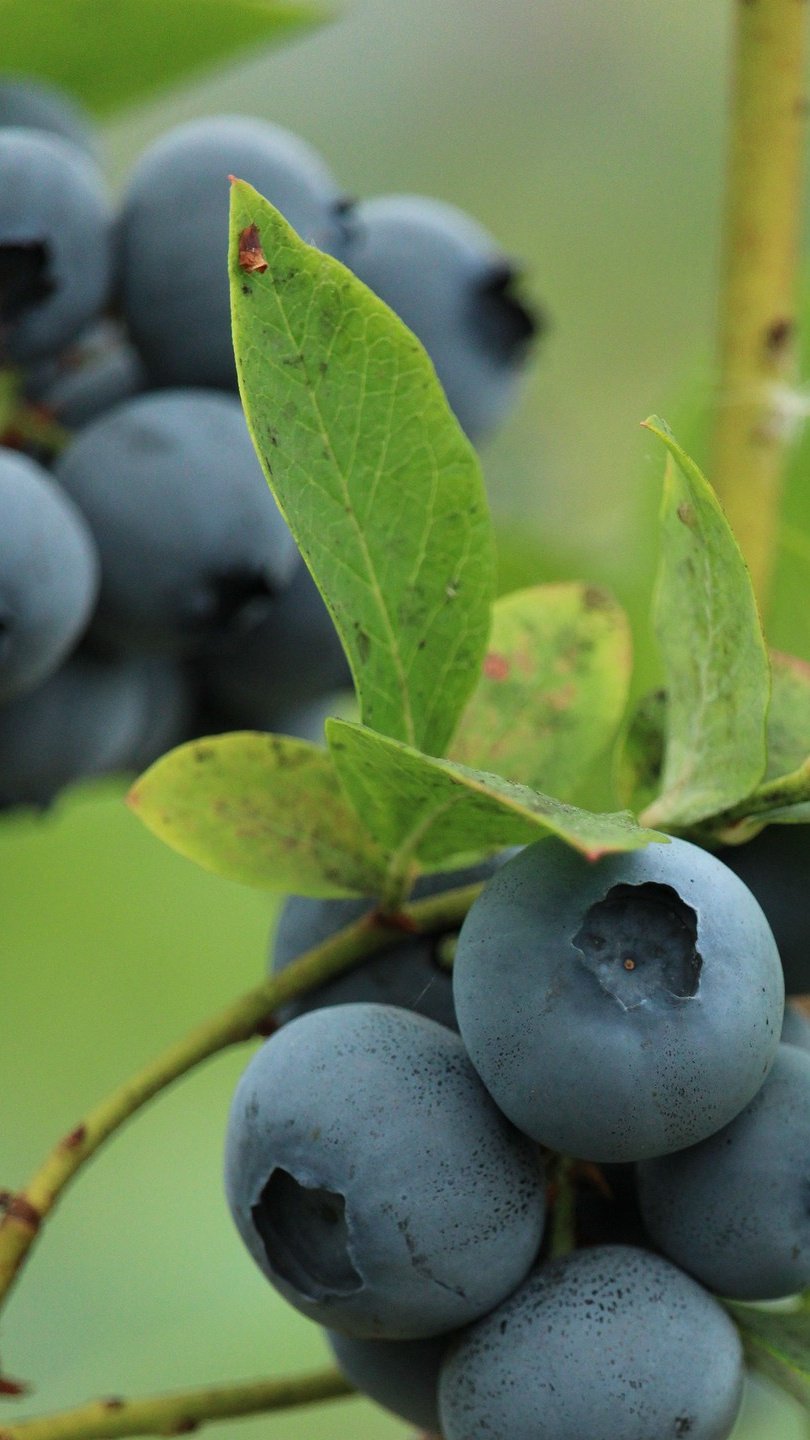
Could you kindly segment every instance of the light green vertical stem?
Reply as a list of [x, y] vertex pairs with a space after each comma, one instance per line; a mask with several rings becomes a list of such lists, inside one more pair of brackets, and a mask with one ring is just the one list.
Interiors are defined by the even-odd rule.
[[746, 558], [761, 609], [766, 607], [774, 560], [783, 466], [789, 428], [783, 388], [794, 383], [796, 359], [795, 297], [801, 191], [801, 166], [805, 121], [805, 45], [808, 0], [733, 0], [735, 31], [730, 147], [721, 278], [719, 340], [719, 386], [709, 474]]

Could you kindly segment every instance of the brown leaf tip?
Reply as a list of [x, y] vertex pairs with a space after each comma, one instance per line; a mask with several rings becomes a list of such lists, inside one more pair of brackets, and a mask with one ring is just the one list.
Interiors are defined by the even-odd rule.
[[264, 273], [269, 267], [261, 246], [259, 229], [255, 224], [251, 224], [241, 231], [239, 239], [238, 261], [240, 269], [249, 273]]

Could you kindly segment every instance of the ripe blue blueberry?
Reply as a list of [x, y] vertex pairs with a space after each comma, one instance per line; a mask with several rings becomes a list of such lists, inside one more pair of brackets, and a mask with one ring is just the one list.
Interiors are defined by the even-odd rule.
[[430, 355], [449, 402], [463, 428], [472, 439], [479, 439], [502, 420], [514, 402], [525, 361], [539, 322], [518, 296], [516, 270], [492, 237], [470, 217], [451, 205], [421, 196], [392, 195], [359, 202], [347, 212], [346, 264], [413, 330]]
[[750, 1103], [730, 1124], [695, 1147], [638, 1165], [639, 1197], [643, 1216], [652, 1239], [666, 1255], [710, 1289], [722, 1295], [742, 1300], [772, 1300], [806, 1289], [810, 1280], [810, 1053], [783, 1043], [766, 1081]]
[[268, 122], [243, 116], [217, 116], [193, 121], [173, 129], [142, 155], [132, 173], [124, 195], [119, 227], [121, 304], [132, 336], [155, 384], [200, 385], [236, 389], [236, 376], [232, 345], [227, 264], [229, 195], [228, 177], [232, 174], [251, 183], [271, 201], [305, 240], [323, 249], [341, 248], [340, 194], [323, 161], [304, 140]]
[[436, 1434], [440, 1428], [437, 1390], [439, 1369], [448, 1347], [449, 1337], [445, 1335], [422, 1340], [401, 1341], [356, 1339], [330, 1330], [326, 1335], [339, 1368], [344, 1376], [358, 1391], [385, 1408], [426, 1432]]
[[732, 1429], [742, 1398], [743, 1360], [738, 1331], [718, 1303], [687, 1276], [661, 1257], [632, 1247], [604, 1246], [575, 1252], [539, 1268], [510, 1297], [451, 1346], [440, 1373], [439, 1402], [444, 1440], [479, 1440], [482, 1436], [519, 1440], [567, 1440], [726, 1440]]
[[544, 1218], [544, 1190], [540, 1163], [533, 1147], [502, 1117], [481, 1085], [455, 1032], [422, 1017], [392, 1006], [352, 1004], [316, 1009], [282, 1027], [253, 1058], [238, 1086], [229, 1117], [226, 1152], [226, 1192], [235, 1223], [250, 1253], [268, 1278], [295, 1307], [327, 1327], [362, 1338], [417, 1339], [452, 1330], [490, 1310], [526, 1276], [539, 1248]]
[[102, 577], [95, 631], [123, 649], [182, 654], [196, 650], [261, 617], [300, 561], [296, 547], [267, 487], [237, 398], [211, 390], [155, 391], [121, 403], [80, 431], [54, 466], [57, 478], [88, 519], [101, 555]]
[[23, 127], [0, 129], [0, 362], [23, 364], [57, 353], [102, 311], [108, 299], [112, 272], [111, 216], [98, 169], [85, 153], [59, 136]]
[[27, 457], [0, 447], [0, 697], [0, 704], [35, 687], [57, 668], [76, 643], [91, 616], [99, 585], [99, 559], [92, 535], [80, 511], [40, 466]]
[[497, 1104], [520, 1129], [545, 1145], [583, 1159], [617, 1162], [652, 1157], [694, 1144], [732, 1120], [759, 1089], [775, 1057], [782, 1022], [783, 982], [777, 949], [763, 913], [747, 888], [716, 857], [680, 839], [592, 862], [553, 838], [523, 850], [494, 876], [461, 928], [454, 967], [454, 995], [459, 1027], [472, 1060]]

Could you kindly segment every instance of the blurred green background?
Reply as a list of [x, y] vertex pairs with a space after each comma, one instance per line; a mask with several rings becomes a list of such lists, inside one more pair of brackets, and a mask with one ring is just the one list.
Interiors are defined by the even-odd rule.
[[[654, 519], [662, 464], [660, 450], [637, 426], [652, 409], [672, 418], [685, 382], [711, 348], [730, 3], [680, 0], [677, 6], [651, 6], [644, 0], [407, 0], [353, 0], [338, 21], [281, 51], [249, 57], [106, 124], [106, 155], [111, 182], [119, 186], [135, 154], [172, 123], [206, 112], [249, 111], [289, 126], [320, 148], [350, 194], [419, 190], [470, 209], [525, 264], [526, 286], [552, 319], [519, 410], [483, 457], [494, 508], [503, 527], [533, 539], [520, 575], [581, 577], [610, 584], [632, 609], [644, 677], [655, 669], [643, 617], [655, 559]], [[44, 818], [18, 814], [0, 823], [2, 1008], [0, 1186], [18, 1186], [55, 1138], [72, 1127], [84, 1108], [186, 1028], [258, 980], [274, 906], [266, 896], [202, 874], [147, 835], [123, 806], [121, 784], [76, 790]], [[9, 1308], [0, 1346], [4, 1368], [37, 1386], [25, 1410], [61, 1407], [100, 1394], [148, 1392], [320, 1365], [326, 1354], [312, 1326], [277, 1301], [242, 1250], [225, 1211], [220, 1178], [223, 1121], [245, 1051], [218, 1058], [158, 1102], [103, 1153], [65, 1198]], [[384, 1438], [408, 1432], [363, 1401], [221, 1426], [213, 1434]], [[734, 1440], [788, 1440], [810, 1433], [796, 1405], [753, 1387]], [[783, 645], [808, 618], [787, 600], [778, 620]]]

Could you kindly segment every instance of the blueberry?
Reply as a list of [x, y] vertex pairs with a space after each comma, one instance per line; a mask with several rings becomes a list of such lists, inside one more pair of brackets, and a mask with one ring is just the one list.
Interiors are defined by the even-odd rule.
[[473, 440], [483, 436], [503, 419], [514, 401], [529, 348], [540, 322], [519, 297], [516, 269], [485, 230], [462, 211], [440, 201], [413, 195], [393, 195], [360, 202], [347, 212], [348, 239], [344, 259], [349, 268], [399, 315], [425, 346], [460, 424]]
[[210, 391], [155, 391], [120, 404], [80, 431], [56, 463], [55, 475], [85, 514], [101, 554], [102, 580], [95, 632], [124, 649], [181, 654], [191, 652], [261, 617], [299, 562], [298, 552], [265, 482], [237, 397]]
[[808, 917], [807, 884], [810, 873], [810, 825], [771, 825], [762, 830], [754, 839], [742, 845], [726, 847], [719, 852], [720, 858], [752, 891], [764, 911], [775, 938], [784, 970], [786, 991], [792, 995], [810, 992], [810, 923]]
[[574, 1253], [539, 1268], [511, 1296], [452, 1345], [440, 1371], [439, 1402], [444, 1440], [479, 1440], [482, 1436], [524, 1440], [582, 1440], [723, 1440], [730, 1434], [741, 1403], [744, 1370], [740, 1338], [730, 1318], [702, 1288], [663, 1258], [633, 1247], [605, 1246]]
[[89, 621], [98, 591], [99, 561], [92, 535], [80, 511], [39, 465], [25, 456], [0, 447], [0, 704], [33, 688], [55, 670], [71, 650]]
[[165, 699], [172, 689], [170, 682], [160, 683], [154, 668], [169, 663], [150, 659], [102, 658], [83, 652], [72, 656], [40, 686], [0, 708], [0, 809], [23, 805], [41, 808], [49, 806], [66, 786], [81, 779], [129, 770], [137, 766], [145, 747], [152, 751], [156, 729], [154, 706], [156, 689]]
[[125, 192], [119, 227], [119, 268], [122, 306], [131, 332], [155, 384], [237, 387], [232, 344], [227, 259], [230, 173], [249, 182], [277, 207], [304, 239], [323, 249], [340, 248], [340, 194], [320, 157], [302, 139], [268, 122], [241, 116], [221, 116], [195, 120], [169, 131], [139, 159]]
[[52, 366], [49, 373], [37, 377], [37, 402], [46, 408], [60, 424], [70, 429], [81, 428], [116, 405], [141, 393], [147, 388], [147, 375], [135, 348], [123, 336], [105, 328], [105, 333], [96, 341], [95, 336], [87, 338], [84, 344]]
[[105, 307], [111, 284], [112, 262], [111, 219], [99, 172], [87, 155], [64, 139], [34, 129], [10, 128], [0, 130], [0, 362], [23, 364], [54, 354], [69, 342]]
[[327, 1332], [327, 1338], [342, 1374], [360, 1392], [381, 1406], [425, 1431], [436, 1433], [440, 1427], [437, 1390], [439, 1369], [450, 1339], [445, 1335], [428, 1339], [404, 1341], [356, 1339], [334, 1332]]
[[746, 1108], [728, 1126], [692, 1148], [638, 1166], [639, 1195], [643, 1217], [652, 1238], [666, 1255], [714, 1292], [739, 1300], [771, 1300], [792, 1294], [810, 1285], [810, 1054], [793, 1046], [783, 1044], [764, 1084]]
[[[448, 945], [454, 945], [456, 930], [443, 934], [420, 936], [391, 933], [390, 945], [365, 962], [284, 1006], [279, 1014], [284, 1020], [318, 1007], [362, 1001], [392, 1004], [411, 1010], [452, 1028], [457, 1029], [452, 994], [452, 977]], [[280, 915], [272, 951], [272, 973], [279, 973], [306, 950], [323, 942], [342, 927], [358, 919], [376, 904], [373, 899], [318, 900], [294, 895], [286, 901]], [[502, 860], [496, 858], [469, 869], [421, 877], [413, 888], [414, 900], [489, 878]]]
[[766, 921], [752, 894], [717, 858], [680, 839], [592, 862], [553, 838], [522, 851], [493, 877], [461, 927], [454, 970], [454, 995], [459, 1027], [472, 1060], [497, 1104], [521, 1130], [547, 1146], [589, 1160], [620, 1161], [647, 1158], [695, 1144], [730, 1121], [757, 1092], [775, 1056], [782, 1022], [783, 988], [778, 953]]
[[253, 1058], [238, 1087], [229, 1117], [226, 1153], [226, 1192], [235, 1223], [256, 1264], [295, 1307], [321, 1324], [361, 1338], [418, 1339], [452, 1330], [492, 1308], [524, 1278], [537, 1253], [543, 1227], [544, 1196], [541, 1166], [532, 1146], [503, 1119], [483, 1089], [455, 1033], [425, 1018], [391, 1006], [353, 1004], [317, 1009], [284, 1025]]
[[348, 663], [330, 614], [305, 564], [299, 565], [291, 581], [263, 620], [234, 637], [200, 661], [199, 672], [204, 695], [230, 724], [243, 728], [278, 730], [284, 714], [329, 692], [352, 683]]
[[88, 115], [65, 92], [28, 77], [4, 77], [0, 80], [0, 128], [15, 127], [38, 130], [59, 136], [84, 150], [92, 152], [96, 145]]

